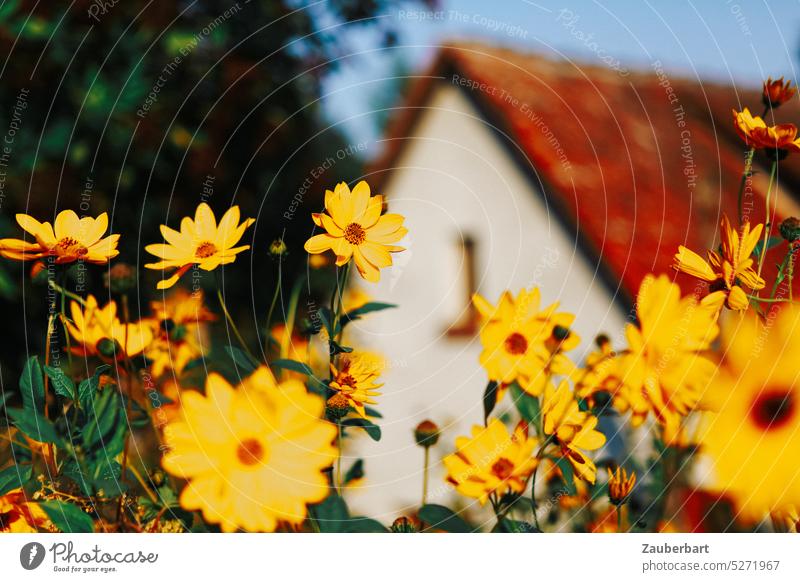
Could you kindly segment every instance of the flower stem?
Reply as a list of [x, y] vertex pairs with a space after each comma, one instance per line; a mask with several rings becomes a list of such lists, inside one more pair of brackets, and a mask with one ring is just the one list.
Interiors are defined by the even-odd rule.
[[223, 295], [222, 289], [220, 285], [218, 285], [217, 292], [218, 299], [226, 319], [243, 349], [254, 361], [258, 361], [249, 349], [233, 319], [227, 308]]
[[622, 531], [622, 508], [621, 504], [616, 505], [617, 528], [617, 533], [621, 533]]
[[740, 227], [743, 223], [743, 195], [746, 184], [752, 173], [752, 165], [755, 149], [751, 148], [745, 153], [745, 163], [738, 193], [738, 219]]
[[282, 264], [280, 260], [278, 262], [278, 267], [277, 280], [272, 300], [267, 314], [266, 323], [266, 329], [267, 337], [271, 339], [272, 318], [282, 286]]
[[427, 498], [429, 483], [429, 461], [430, 453], [429, 455], [430, 447], [425, 445], [424, 450], [423, 480], [422, 496], [421, 505], [423, 506], [427, 504]]
[[337, 494], [341, 497], [343, 488], [341, 467], [342, 463], [342, 441], [343, 443], [342, 434], [342, 429], [341, 420], [336, 420], [337, 430], [337, 441], [338, 455], [336, 460], [335, 475], [335, 481], [334, 483]]
[[[764, 261], [768, 248], [768, 244], [772, 225], [772, 218], [775, 213], [770, 210], [771, 195], [772, 187], [776, 177], [778, 162], [776, 160], [772, 162], [767, 192], [765, 202], [765, 217], [764, 234], [761, 252], [759, 253], [758, 274], [760, 278]], [[777, 197], [777, 187], [776, 189], [776, 199]], [[777, 206], [775, 202], [775, 207]]]

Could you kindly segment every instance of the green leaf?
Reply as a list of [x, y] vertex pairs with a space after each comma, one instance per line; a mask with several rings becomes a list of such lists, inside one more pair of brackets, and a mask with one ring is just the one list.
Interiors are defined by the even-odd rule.
[[373, 519], [364, 517], [354, 517], [347, 522], [344, 531], [347, 533], [386, 533], [387, 529], [379, 522]]
[[32, 465], [16, 465], [16, 464], [0, 471], [0, 496], [4, 495], [10, 491], [24, 486], [31, 478], [32, 474]]
[[250, 355], [237, 347], [229, 345], [224, 347], [225, 350], [232, 359], [238, 368], [240, 368], [244, 375], [250, 375], [255, 371], [259, 364], [259, 362], [255, 361]]
[[418, 513], [419, 519], [428, 524], [428, 529], [441, 530], [452, 533], [469, 533], [474, 530], [469, 524], [447, 507], [434, 504], [430, 504], [422, 506]]
[[78, 387], [78, 396], [80, 407], [84, 410], [88, 410], [90, 407], [99, 388], [100, 377], [111, 368], [110, 366], [105, 364], [97, 367], [92, 377], [90, 377], [81, 381]]
[[[782, 237], [774, 236], [770, 236], [767, 242], [767, 251], [777, 246], [783, 241]], [[764, 242], [763, 237], [754, 247], [753, 253], [756, 257], [760, 257], [762, 250], [764, 246]]]
[[44, 407], [44, 386], [43, 373], [37, 356], [33, 356], [27, 360], [20, 378], [20, 386], [24, 409], [33, 412], [39, 413], [43, 411]]
[[344, 485], [348, 484], [355, 480], [363, 478], [365, 474], [363, 467], [363, 459], [357, 459], [350, 468], [346, 471], [344, 478]]
[[375, 441], [380, 441], [381, 437], [381, 430], [379, 426], [366, 419], [360, 418], [353, 418], [342, 421], [342, 426], [351, 426], [364, 428], [368, 435]]
[[349, 519], [349, 511], [343, 499], [336, 494], [332, 494], [319, 504], [311, 507], [310, 511], [320, 531], [324, 533], [342, 533], [347, 531], [347, 523]]
[[116, 424], [119, 416], [123, 413], [120, 401], [116, 393], [112, 390], [106, 390], [94, 402], [87, 411], [87, 420], [85, 425], [82, 430], [82, 436], [83, 444], [86, 450], [90, 450], [99, 445], [104, 447], [103, 440], [108, 438], [110, 432]]
[[348, 312], [344, 316], [345, 322], [353, 321], [369, 313], [397, 307], [397, 305], [395, 304], [376, 302], [369, 302], [364, 305]]
[[332, 338], [336, 335], [333, 331], [332, 324], [333, 318], [331, 313], [329, 309], [325, 307], [319, 308], [318, 314], [321, 321], [328, 334], [328, 338]]
[[7, 414], [13, 419], [15, 426], [27, 436], [39, 442], [52, 443], [60, 443], [61, 441], [54, 424], [39, 414], [22, 409], [7, 409]]
[[380, 419], [383, 418], [381, 414], [375, 409], [367, 406], [365, 406], [365, 414], [369, 417], [376, 418]]
[[279, 359], [272, 362], [271, 365], [276, 368], [289, 370], [303, 374], [313, 376], [313, 372], [307, 364], [297, 361], [289, 359]]
[[76, 396], [75, 386], [73, 381], [69, 378], [61, 368], [53, 367], [47, 365], [43, 367], [44, 371], [50, 379], [56, 394], [70, 400], [74, 400]]
[[540, 406], [539, 399], [523, 391], [516, 383], [511, 386], [511, 396], [516, 407], [523, 419], [537, 428], [540, 424]]
[[95, 530], [92, 518], [74, 504], [62, 501], [52, 500], [41, 503], [40, 505], [53, 523], [61, 532], [68, 533], [91, 533]]
[[574, 480], [574, 473], [573, 468], [568, 459], [562, 457], [558, 458], [554, 458], [553, 460], [560, 470], [563, 482], [565, 486], [567, 495], [572, 496], [576, 495], [577, 491]]
[[497, 402], [497, 395], [499, 384], [494, 381], [489, 381], [484, 392], [483, 397], [484, 421], [486, 423]]
[[335, 356], [341, 353], [349, 353], [353, 352], [353, 348], [340, 345], [339, 343], [333, 340], [330, 340], [329, 343], [330, 350], [330, 354]]
[[514, 520], [506, 517], [501, 520], [498, 531], [505, 533], [543, 533], [533, 524], [523, 521]]

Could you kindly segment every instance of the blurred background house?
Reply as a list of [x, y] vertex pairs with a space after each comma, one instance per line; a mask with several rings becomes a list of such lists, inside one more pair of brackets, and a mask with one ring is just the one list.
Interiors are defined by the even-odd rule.
[[[400, 307], [357, 323], [360, 342], [387, 355], [386, 387], [380, 401], [384, 439], [355, 448], [368, 469], [366, 481], [355, 499], [374, 514], [378, 507], [385, 519], [418, 503], [422, 468], [412, 452], [411, 428], [428, 417], [446, 428], [445, 444], [483, 420], [482, 395], [488, 378], [479, 366], [479, 322], [469, 300], [476, 291], [494, 303], [505, 289], [540, 288], [544, 306], [556, 301], [577, 318], [574, 330], [583, 340], [571, 356], [580, 363], [598, 333], [607, 333], [616, 346], [624, 345], [624, 324], [634, 322], [633, 299], [645, 274], [666, 273], [681, 283], [685, 294], [705, 292], [691, 278], [676, 275], [670, 266], [679, 244], [701, 251], [719, 245], [718, 226], [723, 212], [735, 220], [745, 146], [732, 128], [731, 109], [744, 103], [761, 112], [760, 91], [693, 81], [666, 73], [661, 67], [640, 72], [576, 63], [483, 44], [444, 45], [431, 67], [409, 86], [406, 100], [393, 111], [382, 154], [364, 173], [376, 192], [386, 194], [391, 211], [406, 215], [408, 250], [369, 292]], [[782, 172], [778, 212], [783, 217], [800, 214], [793, 192], [800, 186], [800, 165], [789, 160]], [[755, 176], [746, 194], [745, 213], [762, 222], [767, 181], [766, 160], [757, 157]], [[428, 502], [451, 503], [449, 487], [438, 486]], [[800, 108], [795, 102], [781, 115], [798, 116]], [[440, 466], [435, 466], [433, 483], [442, 483]], [[783, 258], [778, 254], [767, 259], [771, 269]]]

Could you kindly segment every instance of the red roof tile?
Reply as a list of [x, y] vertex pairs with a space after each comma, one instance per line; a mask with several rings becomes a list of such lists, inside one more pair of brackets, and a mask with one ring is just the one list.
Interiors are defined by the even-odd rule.
[[[703, 254], [707, 246], [719, 244], [718, 223], [724, 211], [734, 222], [745, 148], [733, 130], [731, 108], [748, 105], [755, 114], [762, 110], [759, 91], [738, 92], [732, 87], [702, 83], [674, 77], [659, 70], [621, 75], [615, 71], [485, 46], [460, 44], [443, 48], [432, 70], [411, 86], [408, 102], [400, 107], [390, 133], [396, 136], [409, 133], [436, 82], [453, 83], [453, 74], [483, 84], [483, 88], [461, 87], [489, 120], [511, 136], [527, 158], [519, 160], [570, 229], [577, 230], [589, 254], [602, 262], [612, 286], [620, 284], [623, 294], [633, 298], [643, 277], [650, 272], [671, 272], [672, 257], [681, 243]], [[797, 206], [784, 189], [800, 183], [800, 160], [790, 157], [780, 166], [783, 188], [779, 209], [781, 216], [797, 212]], [[766, 173], [760, 152], [757, 157], [751, 220], [763, 222]], [[372, 167], [379, 177], [389, 172], [403, 140], [393, 140], [389, 150]], [[781, 121], [800, 120], [800, 105], [794, 103], [778, 111]], [[783, 251], [768, 254], [766, 275], [770, 283]], [[681, 274], [676, 277], [686, 293], [695, 288], [695, 281]]]

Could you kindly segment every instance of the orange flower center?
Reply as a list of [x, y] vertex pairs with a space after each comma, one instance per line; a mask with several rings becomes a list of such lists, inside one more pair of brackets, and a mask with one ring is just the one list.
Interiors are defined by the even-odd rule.
[[352, 375], [348, 374], [342, 374], [337, 378], [337, 382], [343, 387], [347, 387], [354, 391], [357, 387], [357, 381]]
[[774, 390], [766, 390], [757, 398], [752, 407], [750, 412], [751, 418], [761, 430], [775, 430], [787, 424], [795, 416], [796, 408], [795, 396], [792, 392], [782, 389]]
[[264, 448], [260, 442], [253, 438], [249, 438], [240, 442], [240, 443], [237, 449], [237, 458], [242, 464], [250, 466], [255, 465], [263, 461], [265, 454]]
[[492, 467], [491, 472], [501, 480], [505, 480], [511, 476], [513, 472], [514, 468], [514, 464], [506, 458], [501, 458], [494, 463]]
[[354, 245], [360, 245], [366, 240], [366, 234], [364, 229], [359, 223], [351, 223], [344, 229], [344, 237], [346, 241]]
[[61, 255], [80, 256], [87, 255], [88, 249], [78, 241], [71, 237], [62, 237], [56, 244], [56, 252]]
[[197, 248], [195, 254], [199, 258], [207, 258], [213, 255], [217, 252], [217, 247], [211, 242], [206, 241], [199, 244]]
[[517, 332], [514, 332], [507, 337], [504, 344], [507, 352], [513, 355], [520, 355], [525, 353], [528, 348], [528, 341], [523, 335]]

